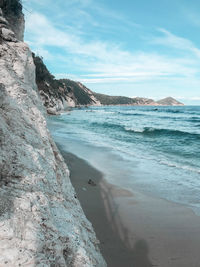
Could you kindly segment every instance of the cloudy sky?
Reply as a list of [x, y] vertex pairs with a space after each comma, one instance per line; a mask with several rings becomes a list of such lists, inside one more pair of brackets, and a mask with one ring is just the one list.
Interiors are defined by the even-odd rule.
[[159, 99], [170, 95], [188, 104], [200, 104], [200, 0], [87, 0], [23, 0], [26, 20], [25, 40], [36, 54], [42, 56], [49, 70], [58, 78], [69, 78], [83, 82], [87, 87], [95, 91], [112, 95], [138, 96]]

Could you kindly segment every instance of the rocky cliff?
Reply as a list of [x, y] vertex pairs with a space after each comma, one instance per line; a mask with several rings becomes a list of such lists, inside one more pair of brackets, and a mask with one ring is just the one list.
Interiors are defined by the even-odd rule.
[[[11, 29], [15, 34], [17, 40], [23, 41], [24, 33], [24, 17], [22, 13], [22, 6], [20, 1], [18, 0], [0, 0], [0, 6], [1, 10], [3, 10], [4, 15], [3, 17], [1, 13], [0, 27], [3, 33], [5, 38], [5, 33], [6, 33], [5, 29]], [[5, 18], [6, 16], [6, 20]]]
[[42, 100], [49, 114], [54, 114], [57, 112], [65, 110], [70, 107], [84, 106], [93, 105], [100, 105], [100, 103], [94, 96], [91, 90], [86, 87], [80, 83], [67, 79], [58, 80], [50, 73], [40, 57], [33, 55], [34, 61], [36, 68], [36, 81], [39, 91]]
[[22, 42], [23, 17], [21, 3], [17, 0], [0, 0], [0, 120], [0, 238], [0, 266], [85, 266], [106, 266], [105, 262], [99, 252], [96, 238], [91, 225], [84, 215], [69, 179], [69, 171], [52, 139], [46, 126], [45, 113], [35, 81], [35, 67], [33, 61], [32, 54], [27, 45]]
[[89, 89], [85, 86], [79, 82], [74, 81], [67, 79], [62, 79], [58, 80], [49, 72], [42, 59], [33, 53], [33, 57], [36, 68], [36, 81], [42, 101], [47, 110], [48, 114], [56, 114], [60, 111], [66, 110], [70, 107], [87, 106], [113, 105], [132, 105], [145, 106], [149, 105], [152, 106], [175, 105], [184, 105], [171, 97], [168, 97], [164, 99], [157, 101], [148, 98], [138, 97], [133, 98], [129, 97], [121, 96], [112, 96], [104, 94], [97, 93]]

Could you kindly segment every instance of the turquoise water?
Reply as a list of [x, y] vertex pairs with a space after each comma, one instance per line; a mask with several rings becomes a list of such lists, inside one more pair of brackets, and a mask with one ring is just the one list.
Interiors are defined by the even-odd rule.
[[65, 149], [76, 154], [81, 157], [86, 159], [92, 164], [105, 173], [106, 177], [110, 182], [133, 190], [136, 188], [147, 193], [152, 194], [165, 199], [184, 204], [193, 208], [195, 212], [200, 213], [200, 106], [172, 107], [155, 107], [113, 106], [111, 107], [94, 107], [71, 111], [70, 115], [63, 113], [61, 116], [49, 117], [49, 128], [55, 140]]

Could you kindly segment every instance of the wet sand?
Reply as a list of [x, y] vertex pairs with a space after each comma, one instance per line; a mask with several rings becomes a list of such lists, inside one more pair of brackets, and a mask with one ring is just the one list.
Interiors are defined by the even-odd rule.
[[[110, 184], [105, 181], [102, 173], [94, 168], [85, 161], [70, 153], [63, 151], [59, 148], [70, 170], [70, 177], [85, 214], [92, 224], [95, 230], [97, 236], [100, 241], [100, 249], [109, 267], [150, 267], [154, 266], [165, 267], [200, 267], [200, 217], [196, 216], [193, 211], [184, 206], [149, 196], [139, 192], [131, 192]], [[92, 182], [87, 183], [91, 179]]]

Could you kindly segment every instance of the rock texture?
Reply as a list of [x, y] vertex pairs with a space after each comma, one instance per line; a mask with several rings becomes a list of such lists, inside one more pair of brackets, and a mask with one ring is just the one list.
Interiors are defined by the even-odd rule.
[[78, 82], [72, 81], [68, 79], [57, 80], [48, 70], [43, 61], [42, 58], [38, 57], [33, 54], [34, 62], [36, 66], [36, 81], [39, 91], [42, 100], [49, 114], [56, 114], [57, 112], [65, 110], [71, 107], [83, 106], [94, 105], [100, 105], [100, 103], [94, 96], [91, 90], [90, 90], [80, 83]]
[[[84, 215], [69, 179], [69, 171], [65, 164], [46, 127], [45, 112], [41, 102], [35, 81], [35, 68], [32, 55], [27, 45], [17, 40], [22, 38], [21, 33], [17, 36], [14, 29], [20, 29], [24, 26], [15, 24], [11, 26], [12, 21], [23, 24], [22, 13], [19, 14], [19, 20], [12, 18], [12, 13], [1, 4], [5, 1], [0, 1], [3, 13], [0, 13], [0, 21], [4, 23], [6, 31], [0, 31], [0, 149], [0, 266], [54, 266], [58, 267], [71, 266], [98, 266], [102, 267], [106, 265], [98, 249], [98, 242], [91, 225]], [[11, 4], [20, 4], [19, 1], [6, 0]]]
[[[22, 6], [19, 0], [0, 0], [0, 7], [2, 11], [3, 9], [4, 15], [5, 17], [6, 15], [6, 21], [5, 23], [5, 18], [2, 17], [2, 14], [0, 14], [1, 15], [0, 24], [0, 28], [5, 27], [3, 26], [4, 24], [6, 28], [8, 27], [14, 32], [17, 39], [21, 41], [23, 41], [24, 33], [24, 25], [25, 25], [24, 21], [24, 17], [22, 13]], [[9, 27], [8, 25], [9, 22]]]

